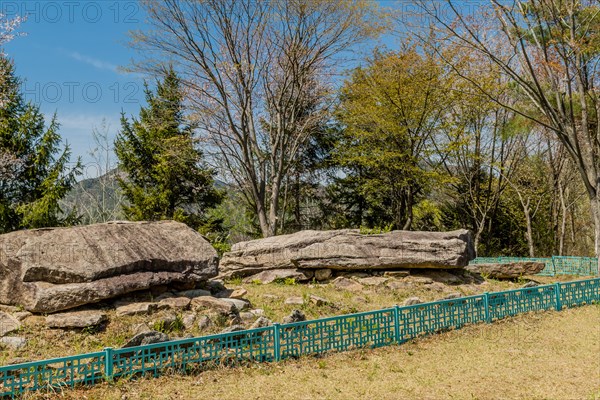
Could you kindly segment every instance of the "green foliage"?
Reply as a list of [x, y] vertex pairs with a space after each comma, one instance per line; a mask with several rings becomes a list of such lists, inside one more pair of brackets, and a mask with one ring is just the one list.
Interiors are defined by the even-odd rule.
[[274, 283], [282, 285], [290, 286], [294, 286], [297, 285], [295, 278], [278, 278], [274, 280]]
[[127, 218], [133, 220], [154, 220], [171, 219], [183, 222], [196, 229], [200, 228], [206, 221], [206, 211], [221, 202], [223, 194], [213, 186], [214, 171], [205, 166], [202, 152], [198, 148], [193, 132], [195, 127], [187, 122], [184, 114], [183, 95], [180, 81], [173, 69], [169, 69], [162, 82], [157, 82], [156, 94], [146, 88], [146, 98], [148, 106], [140, 110], [140, 118], [129, 121], [123, 114], [121, 118], [121, 130], [115, 142], [115, 151], [119, 160], [119, 169], [125, 173], [125, 177], [117, 177], [129, 204], [124, 206], [124, 212]]
[[58, 131], [60, 126], [55, 115], [47, 126], [43, 114], [38, 106], [31, 103], [26, 103], [20, 89], [21, 80], [16, 76], [12, 61], [0, 54], [0, 94], [4, 103], [0, 110], [0, 234], [19, 229], [69, 225], [77, 221], [77, 217], [74, 212], [63, 216], [59, 202], [73, 186], [76, 178], [81, 172], [81, 164], [79, 159], [70, 167], [71, 152], [68, 145], [62, 146], [61, 136]]
[[362, 226], [360, 228], [360, 234], [367, 235], [381, 234], [384, 233], [391, 232], [393, 228], [393, 224], [391, 223], [382, 227], [378, 227], [370, 228]]

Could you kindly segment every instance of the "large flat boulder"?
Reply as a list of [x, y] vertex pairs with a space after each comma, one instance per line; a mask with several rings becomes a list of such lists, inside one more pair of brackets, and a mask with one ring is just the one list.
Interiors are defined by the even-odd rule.
[[343, 230], [319, 231], [308, 230], [295, 233], [238, 243], [233, 246], [231, 251], [224, 254], [219, 269], [221, 277], [242, 277], [273, 269], [298, 269], [369, 270], [386, 270], [416, 268], [463, 268], [475, 255], [471, 233], [465, 229], [449, 232], [430, 232], [396, 231], [380, 234], [365, 235], [354, 229]]
[[172, 221], [154, 222], [115, 222], [67, 228], [51, 228], [13, 232], [0, 236], [0, 304], [19, 305], [32, 312], [56, 312], [154, 287], [179, 283], [202, 282], [217, 275], [218, 256], [215, 250], [200, 234], [184, 224]]
[[486, 263], [469, 265], [465, 268], [468, 270], [495, 279], [512, 279], [527, 275], [533, 275], [542, 271], [546, 264], [542, 262], [520, 261], [518, 262], [496, 263]]

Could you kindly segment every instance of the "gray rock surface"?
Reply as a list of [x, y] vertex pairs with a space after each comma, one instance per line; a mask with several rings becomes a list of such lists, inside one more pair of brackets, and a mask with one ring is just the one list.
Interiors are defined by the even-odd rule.
[[73, 329], [80, 329], [97, 326], [106, 321], [107, 321], [107, 314], [101, 311], [89, 310], [79, 311], [63, 313], [51, 314], [46, 317], [46, 325], [50, 328]]
[[192, 309], [197, 310], [201, 310], [206, 309], [217, 312], [223, 314], [228, 314], [233, 313], [237, 310], [235, 306], [232, 302], [225, 301], [225, 299], [220, 299], [209, 296], [201, 296], [193, 299], [191, 305]]
[[158, 304], [150, 302], [137, 302], [135, 303], [130, 303], [119, 305], [117, 305], [116, 312], [117, 316], [123, 316], [144, 315], [148, 315], [152, 313], [158, 309]]
[[170, 340], [169, 336], [164, 333], [150, 330], [143, 332], [137, 334], [126, 343], [122, 348], [126, 348], [157, 343], [165, 342]]
[[361, 292], [365, 287], [361, 284], [351, 279], [344, 277], [337, 277], [332, 283], [336, 288], [341, 289], [357, 292]]
[[422, 302], [422, 300], [418, 297], [410, 297], [406, 299], [405, 299], [403, 303], [401, 304], [404, 306], [408, 306], [412, 305], [421, 304]]
[[277, 236], [234, 244], [230, 252], [225, 253], [221, 261], [219, 273], [221, 277], [246, 276], [267, 270], [300, 268], [305, 269], [367, 270], [384, 270], [404, 268], [463, 268], [475, 255], [471, 235], [466, 229], [449, 232], [433, 232], [393, 231], [388, 233], [369, 235], [360, 234], [359, 230], [345, 229], [326, 231], [301, 231], [293, 234]]
[[298, 322], [304, 321], [306, 320], [306, 316], [305, 315], [302, 311], [298, 310], [293, 310], [289, 316], [284, 317], [283, 321], [282, 321], [284, 324]]
[[27, 310], [34, 312], [56, 312], [146, 289], [178, 283], [201, 282], [217, 275], [217, 254], [210, 244], [197, 232], [181, 223], [170, 221], [154, 222], [115, 222], [65, 228], [49, 228], [20, 231], [0, 235], [0, 248], [4, 249], [0, 262], [0, 304], [21, 305]]
[[27, 339], [26, 339], [22, 337], [10, 336], [0, 337], [0, 345], [3, 345], [15, 350], [19, 350], [27, 345]]
[[304, 282], [310, 279], [303, 273], [294, 269], [276, 269], [274, 270], [269, 270], [263, 271], [245, 278], [244, 281], [246, 283], [255, 283], [268, 284], [273, 282], [277, 280], [294, 279], [298, 282]]
[[476, 264], [470, 265], [465, 268], [471, 272], [475, 272], [488, 277], [496, 279], [512, 279], [527, 275], [533, 275], [542, 271], [545, 267], [545, 263], [537, 262], [524, 261], [522, 262], [496, 263]]
[[20, 329], [21, 325], [18, 319], [9, 314], [5, 312], [0, 312], [0, 337], [4, 336], [8, 334], [16, 331]]

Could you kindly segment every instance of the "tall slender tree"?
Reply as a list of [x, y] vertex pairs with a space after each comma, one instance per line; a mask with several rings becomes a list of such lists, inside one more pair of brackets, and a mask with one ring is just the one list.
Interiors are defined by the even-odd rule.
[[26, 102], [20, 90], [20, 79], [16, 76], [13, 62], [4, 55], [0, 55], [0, 72], [2, 76], [0, 83], [0, 98], [5, 99], [0, 111], [0, 233], [26, 228], [34, 228], [65, 225], [74, 222], [76, 216], [72, 213], [63, 215], [59, 202], [73, 186], [77, 175], [81, 174], [81, 164], [79, 158], [70, 169], [70, 149], [68, 145], [63, 146], [56, 117], [52, 117], [49, 125], [45, 125], [45, 118], [38, 106]]
[[158, 81], [155, 94], [146, 86], [146, 100], [148, 105], [140, 110], [140, 118], [130, 120], [122, 114], [121, 121], [121, 129], [115, 141], [115, 151], [119, 160], [118, 167], [126, 176], [118, 176], [119, 183], [129, 203], [124, 206], [124, 212], [127, 218], [134, 220], [153, 220], [172, 219], [177, 220], [197, 229], [204, 223], [207, 209], [214, 207], [221, 201], [222, 195], [214, 186], [214, 172], [205, 165], [203, 155], [194, 136], [194, 126], [187, 122], [184, 112], [183, 93], [180, 80], [171, 67], [165, 73], [164, 80]]

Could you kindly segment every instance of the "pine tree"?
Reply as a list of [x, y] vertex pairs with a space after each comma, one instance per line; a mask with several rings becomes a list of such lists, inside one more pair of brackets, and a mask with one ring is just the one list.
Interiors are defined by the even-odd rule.
[[141, 108], [139, 119], [132, 118], [131, 122], [122, 114], [121, 119], [121, 130], [115, 142], [115, 151], [119, 160], [119, 169], [126, 175], [119, 178], [119, 182], [129, 203], [123, 207], [127, 218], [133, 220], [156, 220], [171, 219], [183, 222], [196, 229], [206, 223], [206, 211], [221, 202], [222, 194], [214, 188], [214, 171], [206, 167], [202, 151], [198, 149], [194, 134], [194, 126], [186, 122], [184, 112], [183, 95], [179, 78], [171, 67], [166, 73], [164, 80], [157, 83], [156, 93], [152, 92], [146, 84], [146, 95], [147, 107]]
[[74, 185], [76, 177], [81, 173], [81, 163], [79, 158], [73, 167], [69, 168], [71, 152], [68, 145], [61, 147], [61, 137], [58, 131], [59, 125], [55, 114], [47, 127], [39, 106], [26, 102], [20, 90], [20, 79], [16, 76], [13, 62], [5, 56], [0, 55], [0, 93], [4, 101], [0, 109], [0, 234], [20, 229], [67, 225], [76, 221], [76, 216], [72, 214], [64, 215], [58, 203]]

